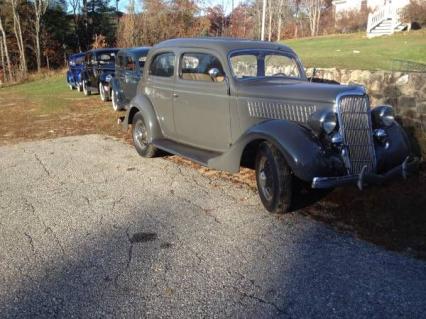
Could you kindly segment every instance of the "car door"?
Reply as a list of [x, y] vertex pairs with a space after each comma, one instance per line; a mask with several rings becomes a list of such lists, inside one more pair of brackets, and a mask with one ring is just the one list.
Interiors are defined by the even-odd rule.
[[92, 62], [91, 64], [92, 58], [92, 52], [88, 52], [85, 57], [84, 77], [84, 79], [90, 82], [91, 80], [91, 75], [93, 71], [92, 70]]
[[135, 61], [135, 57], [132, 55], [128, 55], [126, 60], [125, 75], [124, 88], [123, 88], [126, 98], [126, 99], [130, 100], [135, 96], [136, 92], [137, 85], [139, 81], [138, 70], [137, 61]]
[[[180, 56], [179, 71], [179, 75], [176, 81], [173, 102], [174, 118], [177, 135], [181, 142], [205, 149], [216, 151], [225, 151], [229, 146], [231, 141], [229, 100], [228, 89], [223, 68], [219, 59], [213, 54], [209, 52], [197, 51], [191, 51], [183, 52]], [[215, 73], [214, 77], [210, 73]]]
[[149, 68], [144, 87], [145, 94], [151, 102], [154, 108], [158, 120], [164, 136], [172, 139], [174, 135], [175, 130], [173, 118], [173, 113], [172, 102], [175, 79], [176, 67], [176, 56], [174, 52], [170, 51], [163, 51], [165, 52], [160, 52], [153, 56], [149, 65]]
[[91, 66], [91, 72], [89, 72], [90, 76], [90, 86], [95, 89], [97, 90], [98, 88], [98, 81], [99, 65], [97, 57], [97, 53], [94, 52], [91, 56], [91, 60], [90, 64]]

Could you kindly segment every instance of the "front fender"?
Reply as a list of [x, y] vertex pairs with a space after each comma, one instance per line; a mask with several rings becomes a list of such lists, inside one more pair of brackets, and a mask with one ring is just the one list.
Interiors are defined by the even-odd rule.
[[150, 143], [154, 140], [163, 137], [163, 135], [153, 106], [149, 99], [144, 95], [136, 95], [129, 104], [124, 121], [122, 123], [123, 129], [127, 130], [130, 123], [132, 123], [134, 115], [138, 112], [140, 112], [144, 118], [145, 124], [148, 129], [148, 140]]
[[388, 137], [387, 139], [388, 143], [385, 148], [385, 144], [375, 141], [375, 150], [377, 162], [377, 172], [381, 174], [399, 165], [409, 156], [413, 156], [411, 144], [407, 135], [403, 128], [396, 122], [391, 126], [384, 129]]
[[243, 153], [247, 145], [257, 140], [264, 140], [273, 143], [282, 153], [287, 163], [298, 178], [310, 183], [315, 176], [336, 176], [344, 172], [344, 166], [337, 154], [327, 154], [316, 137], [306, 128], [292, 121], [280, 120], [268, 120], [258, 124], [250, 129], [232, 146], [230, 151], [226, 153], [212, 166], [223, 167], [232, 172], [238, 171]]
[[114, 72], [112, 71], [101, 71], [101, 73], [99, 77], [99, 81], [103, 83], [110, 83], [114, 77]]
[[66, 76], [67, 82], [70, 84], [74, 84], [74, 77], [72, 72], [71, 71], [67, 71]]

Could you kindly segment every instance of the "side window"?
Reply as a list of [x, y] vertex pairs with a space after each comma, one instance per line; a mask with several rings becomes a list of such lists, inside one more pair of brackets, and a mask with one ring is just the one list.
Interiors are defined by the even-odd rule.
[[146, 60], [146, 56], [142, 56], [138, 58], [139, 65], [141, 70], [144, 68]]
[[126, 60], [126, 66], [125, 64], [126, 71], [134, 71], [135, 69], [135, 63], [133, 57], [129, 56], [128, 56]]
[[175, 61], [175, 57], [174, 53], [168, 52], [164, 53], [161, 53], [155, 56], [152, 60], [150, 67], [150, 75], [164, 77], [169, 77], [173, 76], [174, 72]]
[[[205, 53], [186, 53], [182, 55], [180, 77], [185, 80], [220, 82], [224, 81], [224, 72], [221, 64], [219, 60], [213, 55]], [[215, 76], [211, 76], [210, 73], [216, 73]]]
[[256, 55], [248, 54], [240, 54], [242, 55], [238, 55], [232, 56], [230, 60], [232, 68], [234, 73], [237, 78], [254, 77], [256, 77], [258, 73], [258, 63]]
[[116, 66], [121, 67], [123, 64], [123, 55], [119, 54], [121, 55], [117, 55], [117, 58], [115, 62]]

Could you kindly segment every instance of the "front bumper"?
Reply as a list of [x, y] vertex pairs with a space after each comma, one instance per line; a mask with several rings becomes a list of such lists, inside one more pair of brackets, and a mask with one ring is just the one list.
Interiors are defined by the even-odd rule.
[[352, 175], [333, 177], [314, 177], [312, 183], [312, 188], [321, 189], [332, 188], [340, 186], [349, 185], [356, 185], [361, 190], [367, 185], [379, 185], [384, 183], [399, 176], [403, 177], [405, 179], [411, 174], [417, 170], [421, 159], [415, 158], [411, 158], [407, 157], [402, 164], [397, 166], [383, 174], [366, 173], [366, 166], [364, 167], [359, 175]]

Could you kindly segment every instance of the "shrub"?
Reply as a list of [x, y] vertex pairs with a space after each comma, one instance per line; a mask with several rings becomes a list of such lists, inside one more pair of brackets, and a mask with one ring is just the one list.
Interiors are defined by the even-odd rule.
[[369, 10], [365, 6], [360, 10], [353, 10], [342, 13], [336, 16], [336, 22], [335, 29], [336, 27], [336, 32], [341, 33], [349, 33], [361, 31], [365, 31], [367, 26]]
[[414, 24], [415, 25], [426, 26], [426, 1], [422, 0], [411, 0], [409, 5], [406, 6], [402, 11], [402, 17], [405, 22]]

